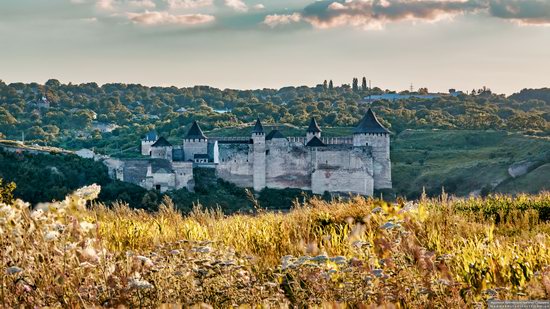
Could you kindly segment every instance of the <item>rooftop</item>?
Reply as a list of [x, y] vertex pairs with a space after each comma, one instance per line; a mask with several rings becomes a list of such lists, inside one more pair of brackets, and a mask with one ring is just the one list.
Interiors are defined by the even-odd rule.
[[194, 121], [192, 125], [185, 138], [188, 139], [207, 139], [207, 138], [204, 134], [197, 121]]
[[308, 133], [320, 133], [321, 131], [321, 129], [319, 127], [315, 118], [312, 118], [310, 122], [309, 126], [307, 130]]
[[151, 147], [172, 147], [172, 144], [167, 141], [164, 137], [160, 137]]
[[369, 108], [367, 112], [358, 125], [353, 131], [354, 134], [371, 133], [381, 133], [388, 134], [391, 132], [387, 129], [379, 122], [371, 108]]

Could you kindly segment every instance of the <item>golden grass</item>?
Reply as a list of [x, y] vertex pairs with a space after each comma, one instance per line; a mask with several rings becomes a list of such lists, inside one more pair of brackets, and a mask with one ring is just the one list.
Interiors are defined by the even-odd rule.
[[382, 305], [401, 307], [468, 307], [484, 303], [489, 299], [544, 299], [550, 296], [550, 225], [539, 220], [539, 212], [550, 207], [550, 194], [461, 199], [441, 198], [394, 204], [359, 197], [329, 202], [314, 199], [286, 213], [259, 212], [255, 215], [224, 216], [220, 211], [208, 211], [198, 207], [188, 216], [180, 216], [169, 199], [164, 200], [158, 212], [152, 213], [130, 209], [124, 205], [115, 205], [111, 208], [96, 204], [86, 207], [97, 195], [97, 186], [80, 189], [63, 202], [40, 205], [33, 212], [22, 201], [0, 206], [1, 284], [0, 305], [4, 307], [27, 305], [62, 307], [116, 306], [120, 305], [151, 307], [167, 304], [193, 305], [207, 303], [217, 307], [240, 305], [289, 306], [324, 305], [328, 303]]

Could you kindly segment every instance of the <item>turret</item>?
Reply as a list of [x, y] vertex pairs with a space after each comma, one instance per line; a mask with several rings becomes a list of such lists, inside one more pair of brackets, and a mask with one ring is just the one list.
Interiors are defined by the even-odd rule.
[[154, 159], [164, 159], [172, 161], [172, 154], [173, 148], [172, 144], [167, 141], [164, 137], [160, 137], [151, 147], [151, 158]]
[[208, 140], [201, 129], [197, 121], [194, 121], [186, 136], [184, 137], [183, 142], [184, 156], [186, 161], [194, 161], [195, 155], [203, 155], [208, 154]]
[[381, 124], [376, 117], [373, 111], [369, 108], [367, 112], [353, 132], [353, 145], [357, 147], [363, 147], [368, 146], [372, 148], [372, 152], [374, 164], [374, 185], [375, 189], [392, 188], [391, 179], [390, 144], [390, 131]]
[[154, 131], [149, 131], [141, 141], [141, 154], [145, 156], [150, 156], [151, 154], [151, 147], [158, 139], [157, 133]]
[[318, 125], [315, 118], [311, 118], [311, 119], [310, 123], [306, 132], [306, 145], [313, 137], [317, 137], [320, 141], [321, 135], [321, 130]]
[[262, 189], [266, 187], [266, 138], [265, 133], [263, 127], [259, 118], [258, 118], [254, 126], [252, 133], [252, 144], [253, 156], [252, 160], [253, 168], [253, 182], [254, 190], [257, 192], [261, 191]]

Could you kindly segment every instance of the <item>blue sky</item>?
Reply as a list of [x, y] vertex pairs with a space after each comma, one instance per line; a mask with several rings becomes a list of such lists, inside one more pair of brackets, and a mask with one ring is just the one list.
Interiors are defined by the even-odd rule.
[[44, 82], [50, 78], [76, 83], [94, 81], [99, 83], [118, 82], [181, 87], [200, 84], [224, 88], [254, 88], [313, 85], [331, 78], [336, 84], [350, 83], [352, 78], [365, 76], [382, 89], [404, 90], [410, 87], [426, 87], [434, 91], [445, 91], [450, 88], [466, 90], [487, 86], [500, 93], [512, 93], [520, 89], [550, 86], [550, 0], [347, 0], [337, 1], [277, 0], [0, 0], [0, 78], [6, 82]]

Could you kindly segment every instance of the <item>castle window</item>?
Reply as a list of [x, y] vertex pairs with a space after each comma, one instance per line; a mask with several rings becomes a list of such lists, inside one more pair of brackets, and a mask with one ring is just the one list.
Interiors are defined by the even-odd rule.
[[270, 150], [268, 150], [270, 149], [266, 150], [266, 155], [269, 155], [270, 154]]
[[159, 191], [161, 190], [161, 185], [156, 185], [155, 188], [158, 192]]

